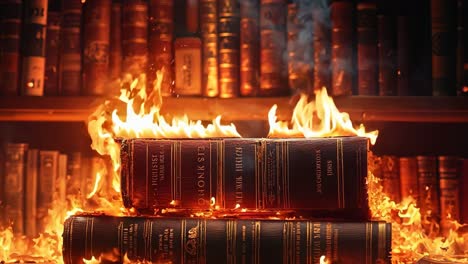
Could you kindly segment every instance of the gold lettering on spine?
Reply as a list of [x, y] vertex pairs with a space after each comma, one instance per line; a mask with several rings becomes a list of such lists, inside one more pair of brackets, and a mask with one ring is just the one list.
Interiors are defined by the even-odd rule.
[[295, 238], [294, 243], [294, 254], [295, 258], [293, 263], [297, 263], [297, 264], [301, 263], [301, 233], [301, 222], [296, 222], [296, 225], [294, 237]]
[[318, 263], [320, 262], [320, 258], [322, 254], [321, 249], [321, 223], [319, 222], [317, 223], [313, 223], [312, 236], [312, 249], [313, 263]]
[[316, 149], [315, 152], [315, 169], [316, 189], [316, 193], [321, 194], [323, 194], [322, 185], [322, 180], [323, 182], [322, 175], [322, 167], [321, 169], [322, 163], [322, 156], [321, 149]]
[[207, 168], [208, 169], [205, 165], [206, 158], [205, 155], [205, 147], [203, 146], [198, 146], [197, 149], [197, 155], [196, 162], [197, 160], [196, 173], [196, 187], [198, 199], [197, 197], [197, 203], [199, 206], [203, 206], [209, 204], [209, 200], [210, 198], [209, 196], [207, 200], [205, 189], [206, 189], [206, 181], [205, 176]]
[[328, 222], [326, 224], [326, 239], [325, 237], [326, 245], [326, 254], [327, 259], [332, 259], [332, 245], [333, 247], [332, 240], [332, 223]]
[[243, 172], [244, 168], [243, 161], [243, 148], [241, 147], [236, 146], [235, 149], [235, 155], [234, 159], [235, 167], [235, 198], [236, 204], [238, 204], [242, 206], [243, 202]]

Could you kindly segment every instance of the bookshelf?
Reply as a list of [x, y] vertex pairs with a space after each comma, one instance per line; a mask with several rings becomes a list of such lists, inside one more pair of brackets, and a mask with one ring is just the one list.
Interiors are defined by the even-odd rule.
[[[335, 98], [334, 100], [339, 110], [343, 112], [348, 112], [354, 122], [408, 122], [423, 123], [427, 122], [436, 123], [463, 123], [468, 122], [468, 97], [409, 97], [353, 96], [349, 97]], [[286, 119], [290, 117], [297, 100], [296, 98], [288, 97], [252, 98], [235, 98], [229, 99], [186, 97], [174, 98], [163, 98], [162, 113], [166, 116], [178, 116], [186, 114], [192, 119], [211, 120], [221, 113], [223, 120], [238, 121], [236, 120], [261, 121], [267, 119], [267, 114], [272, 105], [277, 104], [278, 108], [277, 113], [280, 119]], [[78, 96], [76, 97], [0, 97], [0, 121], [66, 122], [79, 122], [86, 121], [94, 109], [106, 99], [102, 97]]]

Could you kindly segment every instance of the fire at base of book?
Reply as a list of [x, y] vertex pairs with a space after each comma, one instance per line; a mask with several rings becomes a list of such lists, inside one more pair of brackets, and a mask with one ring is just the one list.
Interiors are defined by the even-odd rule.
[[[61, 155], [28, 149], [27, 145], [10, 144], [7, 148], [4, 217], [9, 222], [0, 230], [0, 260], [5, 262], [70, 263], [220, 263], [466, 263], [468, 251], [466, 226], [458, 222], [458, 196], [443, 195], [456, 189], [456, 180], [452, 172], [458, 161], [446, 157], [432, 158], [423, 156], [412, 159], [374, 156], [370, 150], [377, 138], [377, 131], [368, 132], [363, 125], [355, 127], [347, 114], [339, 111], [324, 89], [317, 91], [315, 99], [302, 96], [297, 103], [290, 121], [277, 120], [275, 104], [267, 115], [271, 129], [265, 138], [242, 138], [233, 124], [222, 124], [220, 115], [209, 124], [190, 120], [188, 116], [167, 118], [160, 114], [163, 103], [160, 93], [162, 75], [158, 72], [154, 88], [148, 93], [145, 75], [121, 80], [121, 96], [104, 101], [88, 119], [88, 129], [93, 149], [102, 156], [94, 161], [83, 177], [65, 177]], [[401, 181], [401, 186], [394, 185], [398, 168], [422, 175], [423, 183]], [[30, 180], [36, 181], [37, 188], [20, 197], [15, 186], [30, 186]], [[433, 181], [437, 166], [442, 167], [440, 190]], [[37, 195], [37, 204], [30, 205], [30, 192]], [[25, 183], [17, 180], [26, 174]]]

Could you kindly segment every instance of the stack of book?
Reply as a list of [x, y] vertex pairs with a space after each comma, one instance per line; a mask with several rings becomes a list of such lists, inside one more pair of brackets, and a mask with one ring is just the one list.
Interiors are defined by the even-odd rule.
[[137, 216], [120, 217], [94, 214], [83, 214], [72, 216], [65, 221], [63, 240], [63, 255], [65, 263], [82, 263], [84, 259], [98, 258], [121, 262], [125, 259], [136, 261], [183, 263], [319, 263], [323, 256], [333, 263], [391, 263], [391, 223], [370, 221], [366, 187], [368, 139], [360, 137], [333, 137], [309, 139], [246, 139], [224, 138], [202, 139], [126, 139], [121, 141], [121, 189], [125, 207], [137, 212]]

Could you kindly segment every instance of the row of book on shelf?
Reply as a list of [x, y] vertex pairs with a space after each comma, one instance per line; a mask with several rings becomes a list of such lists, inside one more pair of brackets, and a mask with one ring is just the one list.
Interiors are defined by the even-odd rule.
[[[47, 150], [34, 148], [27, 143], [7, 143], [2, 147], [0, 163], [0, 211], [2, 216], [0, 220], [0, 226], [6, 227], [11, 225], [15, 233], [35, 237], [44, 231], [46, 218], [53, 207], [60, 208], [69, 208], [70, 196], [82, 198], [92, 191], [94, 177], [88, 175], [95, 175], [106, 165], [101, 157], [84, 157], [81, 152], [64, 153], [58, 150]], [[74, 201], [79, 206], [82, 201]]]
[[[468, 182], [468, 159], [455, 156], [423, 156], [401, 157], [385, 155], [378, 159], [375, 167], [373, 173], [382, 180], [383, 191], [395, 202], [400, 202], [404, 199], [411, 196], [415, 201], [417, 206], [420, 210], [422, 223], [428, 233], [443, 233], [451, 226], [443, 226], [449, 223], [445, 220], [461, 222], [467, 222], [468, 220], [466, 196], [462, 190]], [[438, 223], [438, 228], [434, 228], [434, 223]]]
[[[129, 73], [134, 77], [146, 72], [149, 85], [154, 85], [157, 71], [162, 71], [161, 91], [163, 95], [221, 97], [286, 95], [296, 91], [311, 92], [326, 86], [331, 95], [454, 95], [468, 89], [466, 60], [463, 55], [464, 40], [463, 0], [451, 1], [437, 0], [429, 7], [429, 3], [406, 4], [369, 1], [328, 1], [212, 0], [188, 0], [184, 1], [166, 0], [124, 0], [120, 1], [102, 0], [49, 0], [45, 1], [2, 1], [0, 24], [3, 29], [0, 41], [0, 92], [7, 95], [106, 95], [119, 91], [118, 79]], [[418, 13], [414, 18], [408, 14]]]

